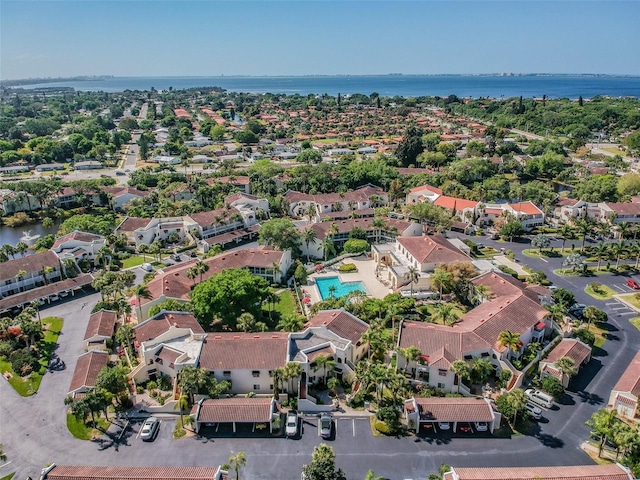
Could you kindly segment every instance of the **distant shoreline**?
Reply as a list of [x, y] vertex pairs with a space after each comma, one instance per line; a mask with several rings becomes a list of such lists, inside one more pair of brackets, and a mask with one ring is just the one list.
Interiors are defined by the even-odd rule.
[[389, 73], [385, 74], [321, 74], [299, 75], [191, 75], [169, 76], [154, 75], [148, 76], [122, 76], [108, 75], [88, 76], [33, 78], [22, 79], [0, 80], [0, 86], [9, 87], [26, 85], [82, 81], [103, 81], [109, 79], [176, 79], [199, 78], [219, 78], [223, 79], [244, 78], [250, 79], [287, 78], [343, 78], [347, 77], [360, 78], [389, 77], [513, 77], [557, 77], [588, 78], [640, 78], [640, 75], [628, 74], [578, 73], [483, 73], [435, 74], [416, 74]]

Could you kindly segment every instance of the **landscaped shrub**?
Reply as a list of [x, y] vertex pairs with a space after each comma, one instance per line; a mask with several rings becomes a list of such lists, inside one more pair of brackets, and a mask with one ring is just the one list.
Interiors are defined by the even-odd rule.
[[518, 273], [514, 270], [504, 265], [500, 265], [498, 268], [503, 272], [512, 276], [517, 279], [518, 277]]
[[11, 363], [13, 371], [17, 374], [21, 376], [25, 376], [32, 372], [33, 370], [38, 368], [38, 362], [37, 358], [32, 355], [27, 348], [21, 349], [15, 351], [10, 354], [9, 359]]
[[370, 251], [370, 245], [366, 240], [356, 239], [350, 239], [345, 242], [344, 247], [344, 253], [362, 253]]
[[159, 389], [165, 391], [171, 390], [172, 388], [172, 383], [170, 377], [166, 375], [161, 375], [158, 380], [157, 383]]
[[389, 428], [383, 421], [377, 420], [374, 425], [377, 431], [381, 433], [386, 435], [390, 433], [390, 429]]
[[556, 377], [546, 376], [541, 383], [542, 389], [552, 395], [556, 399], [560, 398], [564, 393], [564, 388], [560, 381]]
[[0, 356], [7, 356], [12, 352], [14, 347], [12, 343], [8, 341], [0, 341]]
[[351, 263], [344, 263], [346, 264], [342, 264], [339, 268], [339, 272], [344, 273], [357, 272], [357, 268], [355, 264]]
[[575, 331], [574, 334], [575, 337], [584, 343], [590, 346], [593, 346], [595, 342], [595, 336], [592, 332], [585, 328], [582, 328]]

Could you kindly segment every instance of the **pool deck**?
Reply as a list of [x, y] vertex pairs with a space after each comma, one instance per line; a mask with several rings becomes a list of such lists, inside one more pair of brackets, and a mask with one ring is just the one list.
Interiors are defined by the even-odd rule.
[[315, 283], [315, 278], [338, 276], [342, 282], [348, 282], [361, 281], [365, 286], [370, 297], [377, 298], [382, 298], [393, 291], [390, 288], [382, 284], [380, 280], [376, 277], [376, 263], [371, 259], [364, 259], [359, 257], [357, 258], [351, 258], [345, 261], [345, 263], [354, 263], [359, 271], [351, 273], [340, 273], [338, 269], [341, 263], [325, 268], [323, 271], [309, 275], [309, 279], [314, 284], [304, 286], [303, 289], [308, 295], [311, 301], [310, 305], [323, 301]]

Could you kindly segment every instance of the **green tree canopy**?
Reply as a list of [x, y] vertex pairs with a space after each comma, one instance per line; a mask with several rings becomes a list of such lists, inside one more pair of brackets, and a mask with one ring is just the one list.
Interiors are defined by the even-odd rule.
[[293, 223], [291, 219], [287, 218], [274, 218], [263, 223], [259, 232], [258, 240], [261, 245], [270, 245], [280, 250], [291, 250], [299, 255], [300, 250], [301, 238], [300, 233]]
[[267, 297], [269, 293], [269, 284], [264, 278], [251, 274], [248, 270], [240, 269], [227, 269], [196, 285], [192, 292], [191, 297], [194, 313], [199, 321], [203, 326], [208, 327], [218, 321], [223, 325], [235, 330], [237, 326], [238, 319], [242, 313], [247, 312], [252, 314], [258, 319], [261, 314], [261, 304]]

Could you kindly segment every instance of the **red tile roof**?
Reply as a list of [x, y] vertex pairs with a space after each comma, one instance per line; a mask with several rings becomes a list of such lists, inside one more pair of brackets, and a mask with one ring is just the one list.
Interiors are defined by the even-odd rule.
[[550, 353], [544, 361], [550, 363], [555, 363], [560, 359], [566, 357], [570, 358], [575, 362], [575, 366], [578, 367], [591, 356], [591, 348], [576, 339], [563, 339]]
[[459, 211], [465, 209], [475, 209], [479, 202], [459, 198], [440, 195], [433, 203], [433, 204], [444, 208], [450, 210], [454, 210]]
[[127, 217], [116, 229], [116, 232], [133, 232], [138, 229], [145, 227], [149, 224], [152, 219], [150, 218]]
[[443, 194], [443, 191], [440, 189], [427, 184], [427, 185], [418, 186], [411, 189], [410, 191], [415, 193], [416, 192], [420, 192], [425, 190], [441, 195]]
[[83, 242], [91, 243], [95, 240], [99, 240], [103, 238], [102, 236], [91, 233], [75, 231], [61, 237], [57, 238], [52, 247], [54, 249], [58, 248], [64, 243], [71, 240], [75, 240]]
[[545, 467], [491, 467], [469, 468], [454, 468], [455, 475], [449, 473], [444, 476], [445, 480], [571, 480], [632, 480], [633, 476], [625, 471], [618, 463], [608, 465], [553, 466]]
[[89, 318], [89, 322], [86, 329], [84, 339], [85, 340], [95, 336], [111, 337], [113, 335], [116, 318], [116, 312], [108, 310], [101, 310], [93, 314]]
[[18, 275], [20, 271], [24, 271], [28, 274], [39, 274], [47, 266], [53, 267], [60, 271], [60, 265], [57, 255], [51, 251], [48, 251], [9, 260], [1, 264], [0, 269], [0, 281], [11, 280]]
[[613, 203], [609, 202], [604, 204], [616, 213], [622, 215], [640, 215], [640, 203]]
[[45, 480], [183, 480], [187, 479], [192, 480], [214, 480], [218, 478], [219, 467], [139, 467], [117, 466], [68, 466], [58, 465], [46, 474]]
[[625, 392], [629, 392], [636, 397], [640, 396], [640, 352], [638, 352], [632, 360], [629, 365], [616, 384], [613, 389], [614, 391]]
[[223, 370], [272, 370], [285, 366], [287, 361], [288, 334], [281, 332], [248, 333], [230, 332], [222, 332], [208, 335], [200, 353], [199, 366], [210, 371]]
[[470, 261], [469, 257], [459, 250], [441, 235], [435, 235], [431, 236], [411, 237], [398, 237], [397, 240], [419, 263], [433, 263], [437, 264], [446, 263], [450, 263], [456, 261]]
[[530, 202], [513, 203], [509, 204], [516, 212], [528, 215], [540, 215], [544, 213], [539, 209], [536, 205], [529, 201]]
[[452, 398], [432, 397], [428, 398], [415, 398], [421, 420], [430, 421], [452, 422], [465, 421], [482, 421], [489, 422], [494, 420], [494, 415], [491, 407], [489, 403], [483, 399], [469, 398]]
[[206, 423], [223, 423], [236, 422], [240, 423], [267, 422], [271, 421], [272, 415], [272, 398], [263, 397], [247, 398], [242, 398], [234, 397], [232, 398], [208, 399], [203, 401], [200, 405], [199, 411], [196, 421]]
[[204, 333], [204, 331], [196, 319], [191, 313], [183, 312], [161, 312], [155, 316], [135, 326], [134, 329], [136, 341], [141, 342], [147, 341], [153, 339], [166, 332], [173, 326], [177, 328], [189, 328], [195, 333]]
[[368, 329], [368, 325], [364, 322], [343, 309], [337, 310], [328, 310], [320, 311], [307, 322], [306, 326], [312, 327], [325, 326], [330, 331], [342, 338], [350, 340], [353, 344], [357, 344], [361, 340], [362, 336]]
[[98, 374], [102, 368], [106, 366], [108, 362], [108, 352], [93, 350], [82, 355], [78, 358], [70, 386], [68, 391], [71, 392], [86, 387], [86, 388], [95, 387]]

